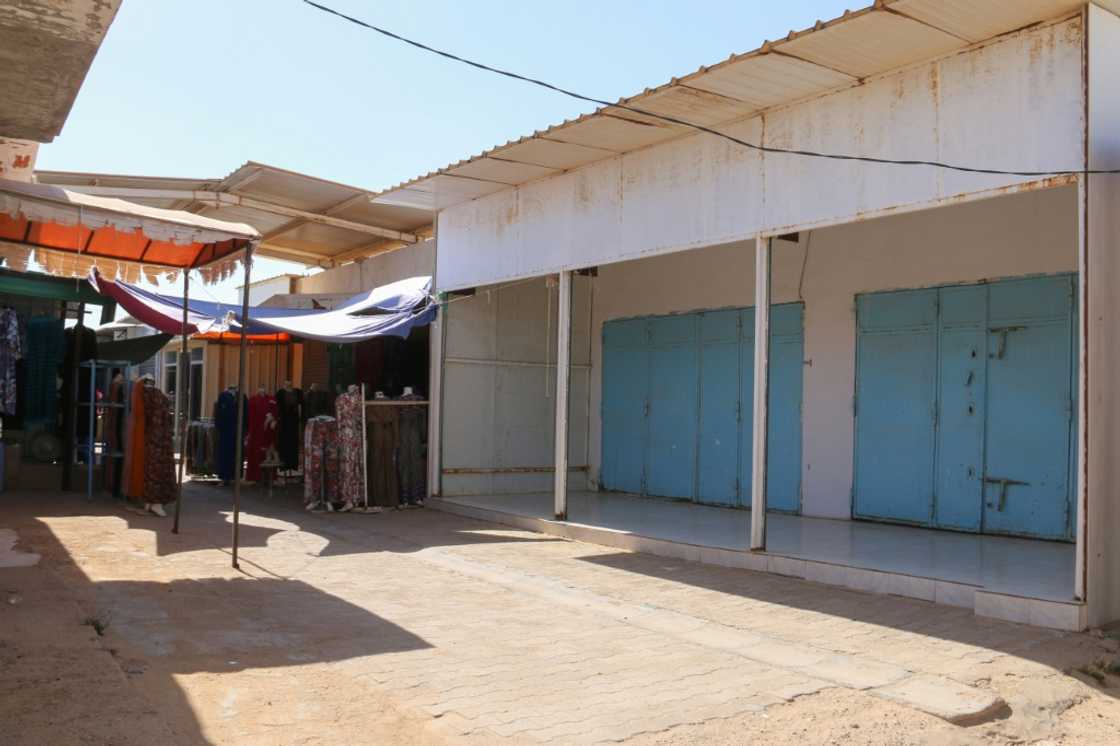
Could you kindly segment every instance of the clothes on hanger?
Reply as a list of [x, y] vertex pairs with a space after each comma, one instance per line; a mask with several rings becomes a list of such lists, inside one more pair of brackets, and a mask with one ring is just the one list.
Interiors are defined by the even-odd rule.
[[194, 421], [188, 425], [186, 445], [186, 472], [193, 476], [203, 476], [217, 474], [215, 462], [218, 450], [218, 431], [214, 424], [209, 422]]
[[[88, 366], [75, 369], [81, 363], [98, 358], [96, 333], [90, 328], [83, 325], [65, 330], [65, 355], [61, 365], [62, 388], [60, 397], [61, 401], [64, 438], [68, 438], [73, 424], [75, 436], [79, 442], [89, 435], [89, 411], [83, 407], [79, 408], [78, 403], [89, 403], [90, 395], [90, 383], [92, 372]], [[75, 391], [75, 373], [77, 373], [77, 386]]]
[[58, 396], [58, 370], [65, 351], [64, 321], [56, 316], [43, 315], [30, 318], [27, 327], [25, 366], [25, 378], [26, 382], [23, 411], [24, 426], [28, 429], [43, 427], [53, 432], [57, 426]]
[[167, 504], [176, 501], [177, 495], [173, 441], [174, 419], [172, 401], [168, 396], [153, 385], [145, 383], [137, 386], [143, 400], [144, 434], [143, 501], [147, 503]]
[[397, 470], [397, 448], [400, 434], [397, 406], [368, 406], [367, 415], [367, 466], [369, 485], [369, 500], [372, 505], [384, 507], [397, 507], [400, 503], [400, 486]]
[[22, 355], [20, 325], [17, 312], [10, 308], [0, 309], [0, 414], [13, 416], [17, 414], [18, 401], [17, 382], [17, 362]]
[[285, 470], [292, 471], [299, 468], [300, 429], [303, 404], [303, 394], [300, 389], [286, 386], [277, 392], [276, 397], [279, 414], [278, 448], [281, 461]]
[[267, 451], [275, 445], [276, 441], [278, 421], [277, 401], [275, 397], [262, 391], [254, 395], [249, 401], [249, 426], [246, 453], [247, 462], [246, 479], [253, 482], [261, 481], [261, 464]]
[[410, 505], [422, 505], [426, 494], [426, 458], [427, 408], [422, 405], [399, 407], [399, 436], [397, 452], [398, 475], [400, 486], [400, 503]]
[[[228, 483], [235, 478], [235, 453], [237, 438], [237, 410], [239, 398], [244, 411], [243, 432], [248, 427], [248, 401], [243, 395], [239, 396], [235, 387], [230, 387], [220, 394], [213, 408], [213, 419], [218, 432], [218, 446], [215, 462], [216, 473], [223, 483]], [[240, 468], [236, 471], [240, 474]]]
[[109, 406], [105, 407], [102, 418], [103, 426], [103, 438], [106, 444], [107, 453], [106, 466], [104, 470], [104, 487], [116, 497], [121, 495], [125, 440], [124, 430], [127, 419], [123, 405], [125, 400], [125, 382], [122, 374], [117, 373], [111, 381], [106, 401]]
[[317, 416], [309, 419], [306, 423], [304, 437], [304, 490], [305, 504], [309, 509], [324, 504], [338, 502], [338, 467], [337, 422], [332, 416]]
[[339, 481], [340, 499], [344, 502], [356, 504], [364, 502], [365, 492], [363, 460], [365, 456], [363, 447], [362, 424], [364, 403], [360, 389], [352, 384], [347, 391], [337, 397], [335, 402], [339, 453]]
[[303, 417], [305, 422], [313, 417], [322, 416], [334, 417], [335, 407], [334, 394], [313, 384], [311, 388], [304, 395]]
[[146, 427], [144, 384], [142, 379], [133, 383], [130, 396], [131, 407], [126, 436], [126, 452], [124, 470], [125, 475], [124, 492], [125, 496], [144, 502], [145, 461]]

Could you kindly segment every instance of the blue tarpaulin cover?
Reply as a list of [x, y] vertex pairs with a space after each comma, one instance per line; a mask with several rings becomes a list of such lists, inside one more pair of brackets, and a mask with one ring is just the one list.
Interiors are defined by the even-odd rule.
[[[429, 324], [436, 318], [437, 306], [431, 296], [431, 276], [418, 276], [381, 286], [354, 296], [334, 310], [294, 309], [254, 306], [249, 309], [247, 334], [286, 333], [296, 337], [335, 343], [350, 343], [382, 336], [407, 337], [413, 328]], [[108, 280], [94, 272], [90, 275], [90, 282], [98, 292], [113, 298], [129, 313], [143, 323], [166, 333], [179, 334], [182, 328], [183, 303], [181, 298], [158, 294], [124, 282]], [[241, 305], [192, 300], [188, 303], [188, 333], [241, 332]]]

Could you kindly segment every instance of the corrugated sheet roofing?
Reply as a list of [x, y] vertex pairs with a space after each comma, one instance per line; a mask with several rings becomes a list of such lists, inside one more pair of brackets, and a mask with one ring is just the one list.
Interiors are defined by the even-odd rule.
[[[311, 264], [319, 260], [334, 260], [367, 250], [372, 252], [389, 238], [362, 231], [363, 226], [408, 234], [428, 228], [433, 220], [430, 211], [422, 207], [372, 202], [375, 192], [255, 162], [248, 162], [222, 179], [196, 179], [48, 171], [37, 171], [37, 178], [42, 182], [94, 194], [121, 196], [131, 201], [155, 207], [184, 210], [213, 219], [251, 225], [265, 237], [258, 253]], [[283, 207], [307, 213], [303, 216], [283, 212]], [[329, 219], [328, 223], [316, 222], [316, 215]]]
[[[879, 0], [870, 6], [773, 41], [765, 41], [760, 47], [616, 103], [712, 128], [757, 115], [766, 110], [857, 85], [865, 79], [963, 49], [991, 38], [1037, 24], [1065, 17], [1082, 7], [1085, 0]], [[606, 107], [505, 144], [382, 192], [373, 199], [375, 204], [437, 210], [599, 160], [680, 137], [695, 130], [615, 107]]]

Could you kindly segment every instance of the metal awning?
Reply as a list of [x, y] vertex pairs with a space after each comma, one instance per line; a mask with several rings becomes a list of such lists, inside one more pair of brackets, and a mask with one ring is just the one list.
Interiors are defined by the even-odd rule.
[[257, 254], [314, 265], [332, 266], [430, 238], [433, 213], [427, 209], [376, 203], [374, 192], [250, 161], [223, 179], [189, 179], [49, 171], [37, 171], [37, 180], [90, 194], [121, 198], [156, 207], [185, 210], [202, 216], [250, 224], [264, 236]]
[[[861, 84], [866, 79], [957, 51], [986, 40], [1036, 24], [1068, 17], [1084, 6], [1086, 0], [877, 0], [874, 4], [774, 41], [766, 41], [756, 50], [735, 56], [616, 103], [712, 128], [755, 117], [766, 111]], [[434, 211], [638, 149], [693, 134], [696, 130], [615, 107], [607, 107], [489, 150], [378, 194], [373, 204]], [[1120, 4], [1117, 0], [1097, 0], [1103, 4]]]
[[168, 210], [74, 192], [51, 185], [0, 180], [0, 251], [9, 258], [21, 252], [43, 252], [57, 261], [40, 261], [54, 274], [82, 275], [93, 265], [113, 266], [126, 263], [175, 269], [202, 267], [236, 255], [260, 238], [256, 230], [248, 225], [225, 222], [181, 211]]

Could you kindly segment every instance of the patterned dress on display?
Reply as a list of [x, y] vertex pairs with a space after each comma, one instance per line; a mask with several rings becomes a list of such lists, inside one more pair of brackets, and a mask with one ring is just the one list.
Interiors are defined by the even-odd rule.
[[305, 427], [304, 458], [304, 479], [305, 505], [310, 506], [338, 501], [338, 470], [337, 423], [333, 417], [317, 416], [308, 420]]
[[177, 485], [174, 466], [173, 437], [174, 422], [171, 399], [165, 394], [150, 384], [138, 387], [143, 396], [145, 453], [143, 469], [144, 501], [148, 503], [171, 503], [177, 499]]
[[0, 413], [11, 416], [16, 415], [18, 402], [17, 391], [16, 364], [21, 354], [19, 319], [16, 311], [9, 309], [3, 309], [0, 313]]
[[364, 405], [360, 390], [355, 386], [351, 386], [348, 391], [336, 398], [336, 410], [339, 456], [339, 480], [340, 500], [344, 502], [357, 503], [364, 501], [365, 492], [363, 460], [365, 456], [363, 445], [362, 420], [362, 409]]

